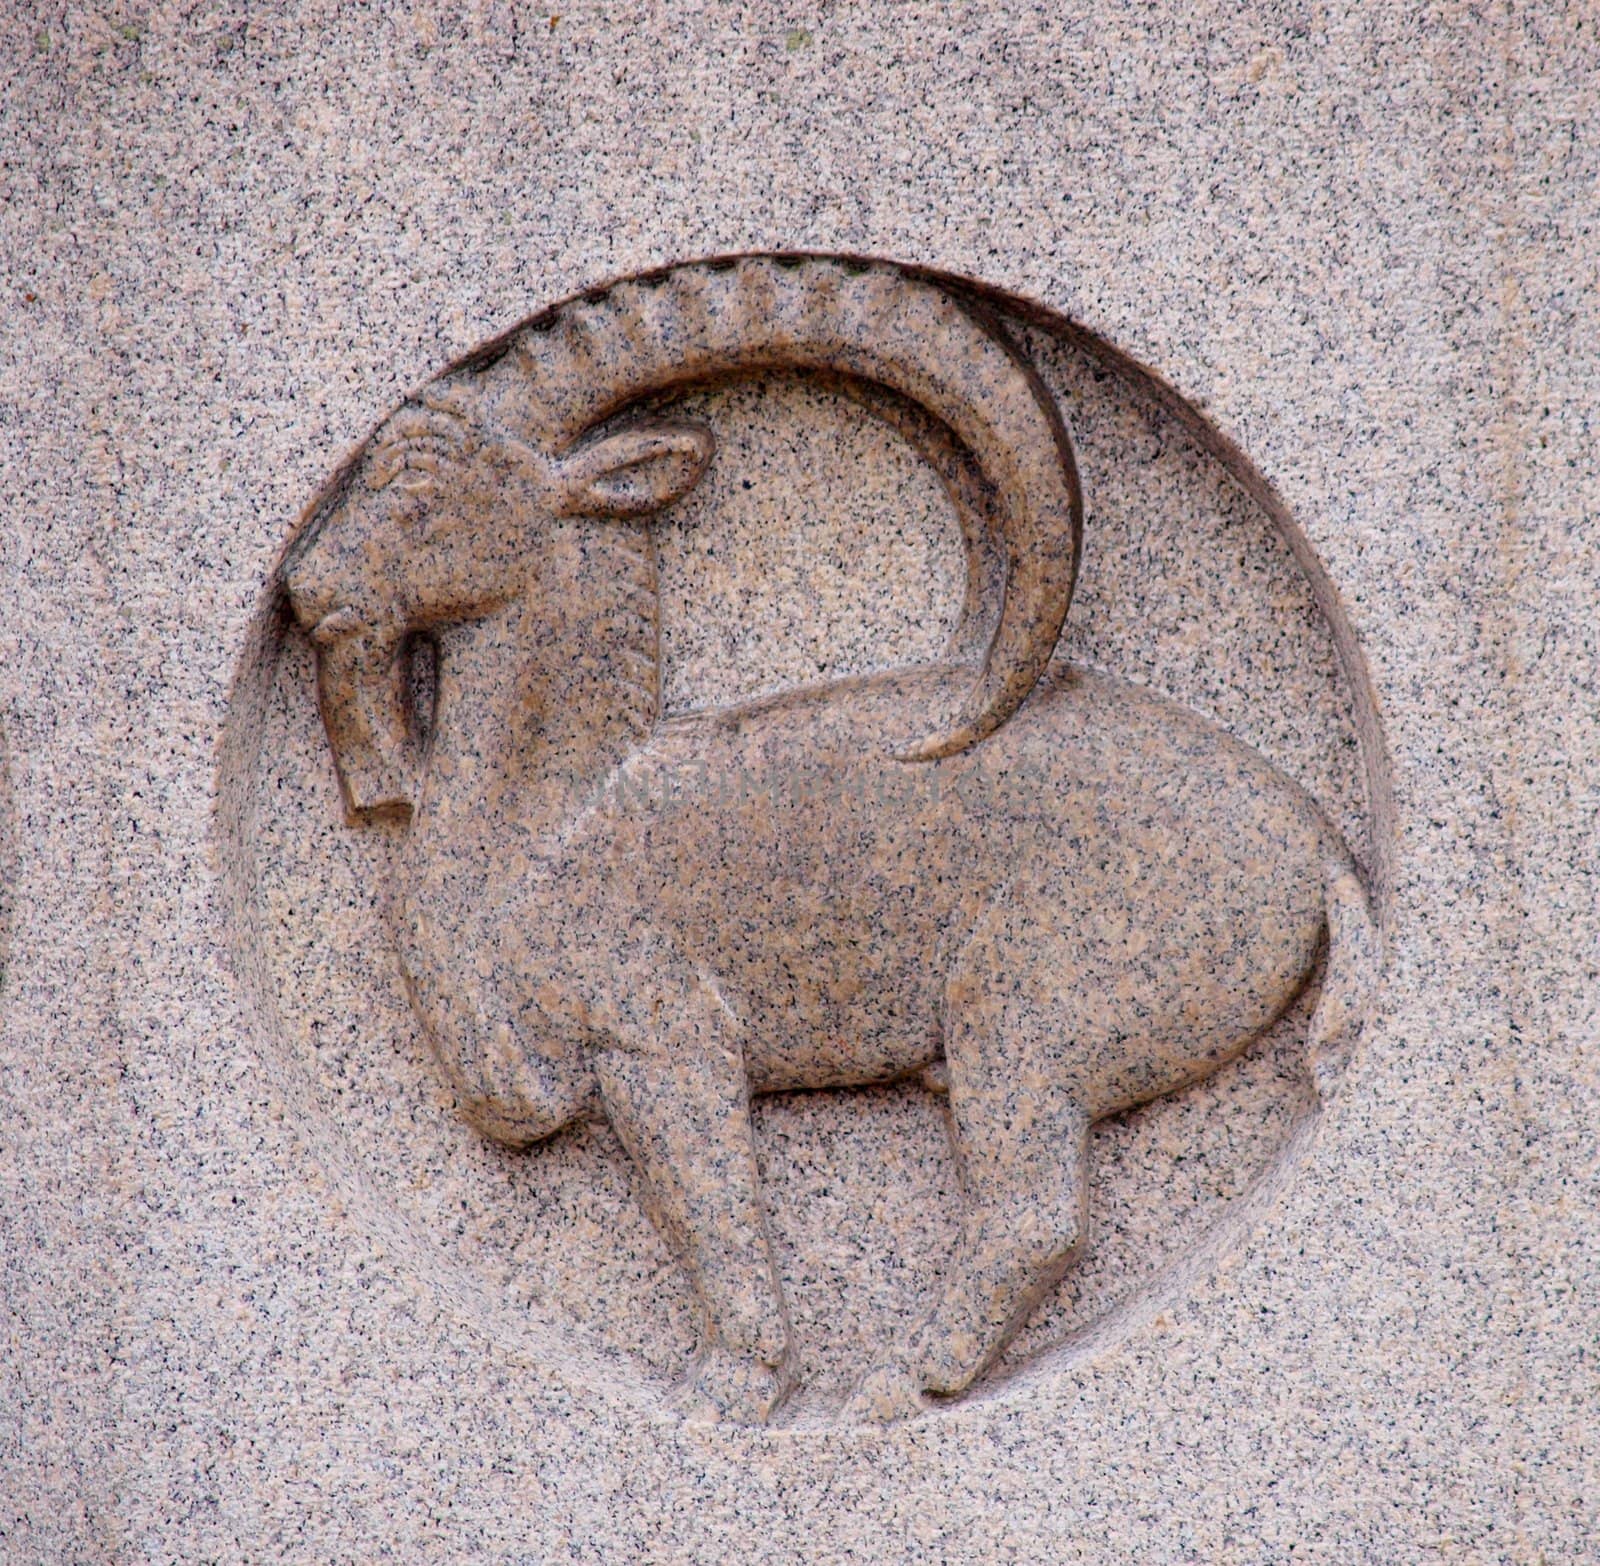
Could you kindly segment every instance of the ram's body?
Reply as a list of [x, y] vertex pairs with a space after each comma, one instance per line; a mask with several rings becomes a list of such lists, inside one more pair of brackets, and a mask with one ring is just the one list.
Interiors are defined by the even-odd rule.
[[[1069, 1038], [1075, 1019], [1057, 1004], [1056, 1058], [1095, 1117], [1171, 1089], [1243, 1047], [1294, 998], [1311, 966], [1324, 928], [1324, 864], [1336, 841], [1309, 798], [1256, 754], [1188, 711], [1108, 677], [1058, 669], [990, 742], [930, 766], [906, 767], [885, 756], [884, 738], [902, 712], [927, 708], [961, 679], [932, 670], [869, 679], [665, 724], [548, 837], [533, 872], [520, 863], [490, 893], [487, 906], [548, 951], [505, 975], [525, 993], [501, 1001], [521, 1016], [552, 973], [588, 969], [571, 990], [608, 1013], [658, 981], [664, 951], [706, 973], [739, 1023], [744, 1060], [755, 1092], [876, 1082], [922, 1068], [942, 1054], [946, 991], [967, 942], [1001, 907], [1008, 911], [1012, 984], [1090, 1000], [1096, 1031]], [[429, 861], [425, 807], [416, 827], [421, 861]], [[628, 961], [629, 945], [647, 955], [648, 973]]]

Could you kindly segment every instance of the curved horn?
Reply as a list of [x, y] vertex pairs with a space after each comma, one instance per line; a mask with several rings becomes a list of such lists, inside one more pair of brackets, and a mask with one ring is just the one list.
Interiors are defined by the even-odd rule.
[[[484, 374], [498, 421], [559, 453], [569, 450], [593, 427], [639, 399], [742, 373], [784, 368], [848, 376], [888, 388], [928, 410], [972, 456], [994, 503], [978, 508], [993, 521], [1003, 573], [997, 592], [983, 590], [983, 564], [971, 565], [960, 643], [968, 642], [988, 603], [998, 598], [998, 610], [977, 679], [954, 714], [901, 756], [906, 760], [932, 759], [954, 753], [989, 735], [1017, 709], [1042, 673], [1055, 646], [1073, 594], [1081, 545], [1081, 497], [1070, 443], [1050, 394], [997, 325], [931, 281], [882, 265], [828, 259], [756, 257], [685, 265], [582, 297], [540, 316], [516, 333], [509, 353]], [[970, 558], [977, 561], [965, 512]]]

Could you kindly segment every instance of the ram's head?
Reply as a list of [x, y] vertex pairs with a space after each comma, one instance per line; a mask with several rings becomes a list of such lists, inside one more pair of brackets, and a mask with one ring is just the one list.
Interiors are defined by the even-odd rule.
[[981, 663], [957, 712], [932, 715], [936, 726], [903, 759], [932, 760], [978, 741], [1007, 719], [1039, 678], [1055, 645], [1073, 592], [1081, 538], [1081, 506], [1071, 450], [1051, 397], [993, 319], [943, 286], [886, 266], [819, 258], [751, 257], [681, 266], [560, 305], [511, 334], [498, 357], [446, 376], [396, 412], [315, 505], [280, 571], [295, 617], [317, 645], [323, 714], [351, 812], [407, 808], [413, 794], [404, 664], [408, 639], [431, 626], [485, 614], [521, 591], [543, 526], [569, 516], [636, 518], [670, 504], [697, 483], [713, 451], [705, 428], [651, 417], [626, 420], [630, 406], [732, 376], [771, 370], [807, 371], [860, 390], [867, 405], [898, 421], [939, 465], [961, 512], [970, 558], [967, 602], [957, 645], [981, 651]]
[[321, 707], [350, 813], [360, 815], [409, 809], [414, 786], [406, 654], [416, 632], [485, 615], [523, 590], [542, 524], [574, 516], [635, 517], [658, 510], [694, 487], [712, 456], [713, 438], [702, 426], [643, 420], [560, 453], [544, 450], [501, 425], [480, 389], [469, 382], [431, 387], [386, 420], [289, 557], [282, 573], [293, 612], [317, 648]]

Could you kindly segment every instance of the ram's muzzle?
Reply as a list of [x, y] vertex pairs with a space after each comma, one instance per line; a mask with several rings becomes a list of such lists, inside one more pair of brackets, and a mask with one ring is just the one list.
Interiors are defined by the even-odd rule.
[[333, 755], [347, 816], [352, 824], [378, 816], [408, 814], [414, 802], [417, 766], [411, 719], [406, 631], [403, 619], [370, 580], [370, 571], [360, 571], [331, 540], [342, 535], [325, 533], [286, 564], [282, 579], [291, 612], [316, 646], [319, 704]]

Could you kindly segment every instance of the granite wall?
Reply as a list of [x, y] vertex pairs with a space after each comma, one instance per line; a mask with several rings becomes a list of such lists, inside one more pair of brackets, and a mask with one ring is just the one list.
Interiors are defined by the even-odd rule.
[[[0, 806], [9, 948], [0, 985], [0, 1556], [28, 1560], [1581, 1560], [1595, 1548], [1596, 868], [1596, 285], [1595, 22], [1583, 7], [962, 5], [514, 6], [25, 6], [1, 20], [0, 727], [10, 787]], [[1302, 1064], [1307, 1001], [1221, 1073], [1097, 1128], [1090, 1250], [968, 1399], [883, 1428], [836, 1421], [849, 1384], [946, 1264], [961, 1194], [935, 1099], [911, 1084], [763, 1099], [757, 1118], [769, 1210], [800, 1349], [801, 1391], [767, 1428], [685, 1422], [669, 1397], [693, 1347], [691, 1298], [603, 1125], [511, 1155], [452, 1118], [397, 981], [378, 906], [385, 837], [346, 828], [317, 713], [311, 647], [274, 605], [273, 572], [302, 508], [405, 393], [529, 313], [578, 290], [675, 260], [747, 250], [833, 251], [906, 263], [985, 288], [1060, 407], [1083, 470], [1086, 556], [1059, 659], [1101, 667], [1205, 714], [1305, 787], [1342, 831], [1369, 874], [1386, 956], [1370, 1017], [1336, 1092], [1316, 1100]], [[694, 394], [722, 446], [706, 483], [658, 524], [666, 707], [674, 712], [932, 655], [954, 625], [962, 566], [950, 502], [902, 440], [827, 388], [772, 375]]]

